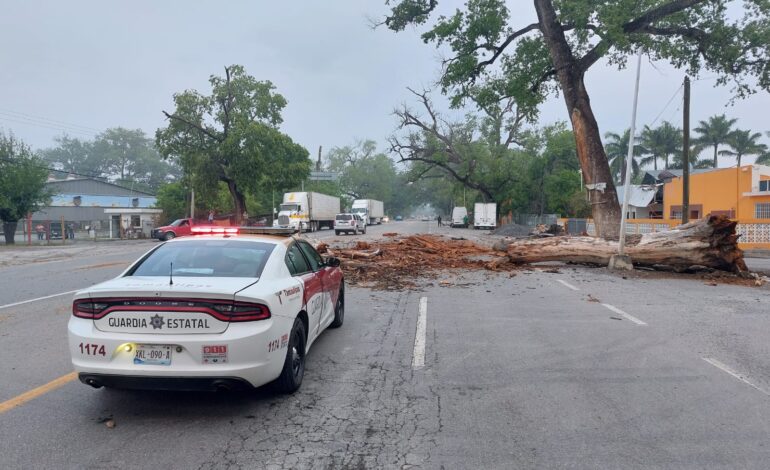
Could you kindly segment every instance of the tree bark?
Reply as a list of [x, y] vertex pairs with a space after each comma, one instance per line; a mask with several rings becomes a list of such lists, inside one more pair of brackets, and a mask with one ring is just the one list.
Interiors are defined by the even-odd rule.
[[225, 182], [226, 182], [235, 207], [235, 225], [241, 225], [243, 221], [243, 216], [246, 211], [245, 198], [243, 194], [237, 187], [235, 181], [230, 179], [226, 179]]
[[608, 162], [597, 123], [591, 109], [590, 100], [584, 84], [584, 71], [574, 56], [564, 34], [564, 29], [558, 20], [551, 0], [534, 0], [535, 5], [543, 38], [549, 51], [571, 120], [577, 146], [577, 152], [583, 174], [589, 189], [593, 215], [599, 237], [610, 239], [617, 239], [619, 234], [621, 211]]
[[18, 221], [11, 222], [3, 221], [3, 228], [5, 240], [6, 245], [10, 245], [15, 244], [15, 232], [17, 227]]
[[[746, 272], [747, 268], [743, 258], [743, 251], [737, 247], [738, 235], [734, 232], [737, 223], [724, 216], [711, 216], [675, 228], [669, 231], [646, 234], [628, 239], [624, 250], [635, 265], [649, 266], [656, 265], [667, 265], [681, 270], [697, 265], [733, 272]], [[516, 241], [508, 244], [498, 244], [495, 249], [506, 252], [511, 262], [518, 263], [527, 263], [549, 261], [558, 261], [603, 264], [608, 264], [610, 257], [618, 252], [618, 243], [598, 238], [588, 237], [552, 237], [552, 238]]]

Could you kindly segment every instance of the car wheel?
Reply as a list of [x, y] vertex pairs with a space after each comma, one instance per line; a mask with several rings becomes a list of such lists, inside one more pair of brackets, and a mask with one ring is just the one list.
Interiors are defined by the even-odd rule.
[[338, 236], [340, 235], [340, 231], [336, 230], [335, 231], [335, 235]]
[[337, 328], [343, 325], [344, 317], [344, 282], [340, 285], [340, 290], [337, 301], [335, 305], [334, 314], [334, 321], [330, 324], [330, 328]]
[[305, 363], [305, 347], [306, 335], [304, 325], [300, 318], [296, 318], [291, 332], [285, 362], [281, 373], [275, 384], [280, 392], [288, 394], [294, 392], [299, 389], [304, 375]]
[[364, 226], [362, 230], [362, 234], [366, 234], [366, 226]]
[[165, 241], [171, 240], [171, 239], [175, 238], [175, 233], [170, 231], [164, 234], [163, 239]]

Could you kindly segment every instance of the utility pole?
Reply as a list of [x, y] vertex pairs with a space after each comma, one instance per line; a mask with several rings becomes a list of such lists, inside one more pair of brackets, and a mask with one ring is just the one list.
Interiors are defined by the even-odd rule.
[[618, 254], [611, 257], [609, 265], [610, 269], [620, 269], [633, 270], [632, 260], [624, 253], [626, 233], [626, 217], [628, 210], [628, 205], [630, 194], [630, 181], [632, 170], [632, 163], [635, 140], [635, 132], [639, 85], [642, 53], [640, 50], [638, 57], [634, 97], [632, 111], [632, 115], [626, 164], [626, 169], [624, 185], [624, 195], [622, 208], [620, 234], [619, 235], [619, 247]]
[[195, 202], [195, 197], [194, 188], [191, 189], [190, 208], [190, 218], [194, 220]]
[[689, 223], [689, 181], [690, 163], [689, 159], [690, 143], [690, 80], [688, 76], [685, 76], [684, 81], [683, 124], [683, 186], [682, 209], [682, 224]]

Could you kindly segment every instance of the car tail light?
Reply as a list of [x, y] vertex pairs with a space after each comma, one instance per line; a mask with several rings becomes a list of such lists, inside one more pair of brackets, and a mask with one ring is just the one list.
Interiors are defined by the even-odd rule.
[[260, 304], [245, 302], [235, 302], [232, 304], [217, 304], [212, 307], [219, 312], [228, 315], [227, 321], [234, 322], [242, 322], [263, 320], [270, 318], [271, 315], [268, 307], [264, 305]]
[[239, 231], [237, 227], [230, 227], [212, 226], [208, 227], [204, 226], [204, 227], [191, 227], [191, 233], [195, 235], [212, 234], [238, 234]]
[[75, 317], [98, 320], [115, 311], [146, 311], [177, 312], [195, 312], [206, 313], [223, 322], [243, 322], [264, 320], [272, 317], [269, 308], [265, 305], [256, 303], [214, 299], [179, 299], [157, 298], [150, 299], [142, 298], [101, 298], [99, 299], [79, 299], [73, 302], [72, 312]]
[[95, 302], [89, 299], [78, 299], [73, 302], [72, 311], [73, 315], [80, 318], [91, 319], [97, 318], [102, 311], [109, 307], [109, 304], [102, 302]]

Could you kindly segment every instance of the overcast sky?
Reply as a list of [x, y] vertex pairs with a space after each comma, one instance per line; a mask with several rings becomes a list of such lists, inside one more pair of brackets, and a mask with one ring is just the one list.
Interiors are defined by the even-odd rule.
[[[208, 93], [208, 76], [222, 73], [224, 65], [241, 64], [259, 80], [271, 80], [288, 100], [282, 129], [314, 155], [321, 144], [326, 150], [367, 138], [376, 140], [384, 150], [384, 139], [394, 131], [396, 122], [390, 112], [401, 103], [413, 103], [405, 87], [430, 88], [438, 76], [437, 50], [419, 40], [420, 29], [397, 34], [383, 28], [371, 30], [369, 19], [385, 14], [384, 0], [278, 1], [158, 1], [0, 0], [0, 128], [10, 131], [37, 149], [52, 146], [54, 137], [65, 132], [74, 137], [91, 139], [95, 133], [110, 127], [141, 128], [152, 137], [156, 128], [165, 125], [161, 110], [172, 110], [172, 94], [189, 88]], [[599, 63], [587, 73], [587, 86], [601, 131], [621, 131], [630, 125], [634, 70], [620, 71]], [[739, 119], [739, 127], [763, 132], [770, 129], [767, 117], [770, 100], [766, 91], [728, 108], [729, 89], [713, 89], [714, 80], [707, 75], [692, 84], [692, 123], [722, 112]], [[664, 65], [643, 61], [638, 126], [666, 119], [681, 125], [681, 94], [663, 110], [682, 82], [683, 73]], [[563, 100], [554, 97], [542, 109], [541, 122], [548, 123], [567, 118]], [[535, 18], [531, 0], [512, 0], [523, 26]], [[463, 2], [445, 0], [441, 5], [445, 12]], [[734, 165], [734, 160], [723, 158], [723, 165]]]

